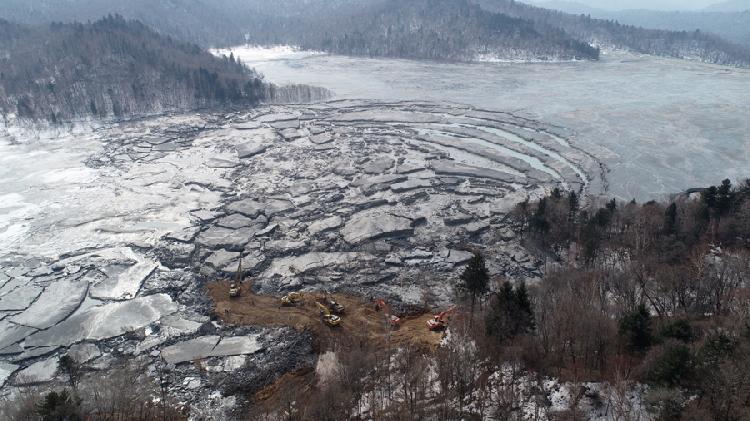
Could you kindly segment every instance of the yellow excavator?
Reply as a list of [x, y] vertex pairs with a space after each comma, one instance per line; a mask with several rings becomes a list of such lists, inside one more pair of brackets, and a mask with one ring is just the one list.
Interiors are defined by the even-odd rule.
[[316, 302], [320, 310], [321, 317], [323, 322], [330, 327], [338, 326], [341, 322], [341, 318], [339, 316], [331, 314], [330, 310], [324, 305], [318, 302]]
[[229, 290], [229, 294], [230, 298], [239, 297], [241, 289], [240, 285], [242, 280], [242, 254], [240, 254], [240, 259], [237, 271], [235, 277], [234, 281], [230, 283]]
[[295, 306], [302, 303], [304, 298], [303, 294], [299, 292], [291, 292], [281, 298], [281, 302], [282, 306]]

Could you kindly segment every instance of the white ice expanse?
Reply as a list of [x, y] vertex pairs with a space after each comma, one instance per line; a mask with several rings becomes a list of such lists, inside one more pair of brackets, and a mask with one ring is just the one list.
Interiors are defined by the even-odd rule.
[[244, 62], [266, 75], [268, 81], [279, 84], [304, 83], [330, 88], [338, 99], [426, 100], [456, 102], [492, 109], [524, 112], [545, 122], [575, 130], [574, 143], [604, 160], [609, 166], [610, 193], [625, 198], [647, 199], [692, 187], [718, 183], [723, 178], [743, 179], [750, 176], [747, 168], [750, 154], [750, 71], [689, 61], [616, 53], [605, 54], [600, 62], [512, 64], [494, 63], [462, 64], [390, 59], [356, 58], [300, 52], [289, 48], [264, 49], [255, 47], [230, 49]]

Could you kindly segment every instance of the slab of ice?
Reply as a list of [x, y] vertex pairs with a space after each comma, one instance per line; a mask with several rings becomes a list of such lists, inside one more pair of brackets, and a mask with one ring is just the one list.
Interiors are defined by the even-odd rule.
[[315, 235], [325, 231], [337, 228], [341, 226], [343, 222], [342, 218], [339, 216], [333, 216], [314, 222], [308, 226], [307, 230], [311, 235]]
[[211, 357], [219, 357], [251, 354], [263, 349], [257, 340], [257, 336], [237, 337], [222, 338], [218, 336], [205, 336], [181, 342], [164, 348], [161, 352], [162, 357], [166, 362], [173, 364]]
[[275, 276], [290, 277], [317, 269], [335, 265], [342, 265], [348, 262], [372, 258], [369, 256], [355, 252], [313, 252], [298, 256], [292, 256], [274, 260], [271, 265], [263, 274], [264, 277], [271, 277]]
[[42, 287], [31, 284], [19, 287], [12, 291], [0, 297], [0, 311], [12, 311], [23, 310], [29, 307], [34, 300], [42, 293]]
[[342, 232], [346, 241], [351, 244], [357, 244], [365, 241], [388, 237], [409, 235], [413, 233], [412, 221], [410, 219], [385, 213], [373, 212], [369, 213], [362, 213], [355, 215], [352, 219], [347, 222]]
[[47, 359], [36, 362], [19, 372], [16, 376], [14, 383], [17, 385], [22, 385], [40, 383], [51, 381], [54, 378], [58, 368], [58, 357], [54, 356]]
[[114, 337], [146, 326], [158, 320], [164, 316], [174, 313], [178, 307], [167, 294], [156, 294], [123, 302], [116, 302], [90, 308], [76, 313], [64, 321], [48, 329], [32, 335], [26, 339], [26, 346], [49, 346], [56, 345], [67, 346], [83, 340], [99, 340]]
[[1, 350], [19, 342], [29, 335], [36, 331], [36, 329], [30, 327], [17, 325], [6, 320], [0, 321], [0, 350]]
[[60, 280], [49, 285], [32, 305], [22, 313], [13, 317], [10, 320], [15, 323], [40, 329], [45, 329], [61, 321], [71, 314], [78, 307], [85, 297], [88, 286], [87, 282], [67, 280]]
[[4, 362], [0, 362], [0, 387], [4, 386], [7, 380], [19, 367], [16, 365]]
[[80, 344], [76, 344], [70, 347], [67, 354], [77, 362], [80, 364], [84, 364], [102, 355], [100, 350], [95, 344], [89, 343], [82, 343]]

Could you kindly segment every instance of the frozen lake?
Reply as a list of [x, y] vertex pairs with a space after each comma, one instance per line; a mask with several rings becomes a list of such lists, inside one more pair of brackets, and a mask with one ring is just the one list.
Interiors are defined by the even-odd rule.
[[610, 193], [626, 199], [635, 198], [643, 200], [692, 187], [718, 183], [722, 178], [743, 179], [749, 176], [747, 165], [750, 159], [750, 71], [686, 61], [616, 53], [605, 56], [600, 62], [533, 64], [458, 64], [388, 59], [367, 59], [298, 52], [283, 48], [255, 49], [235, 48], [233, 52], [245, 62], [266, 75], [267, 80], [278, 84], [297, 83], [313, 84], [331, 89], [338, 98], [448, 101], [492, 109], [522, 112], [547, 123], [573, 129], [575, 143], [605, 161], [609, 168]]

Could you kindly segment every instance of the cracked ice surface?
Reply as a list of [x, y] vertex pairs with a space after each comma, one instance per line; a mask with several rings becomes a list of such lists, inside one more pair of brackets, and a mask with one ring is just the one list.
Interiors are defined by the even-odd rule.
[[383, 296], [403, 305], [420, 304], [424, 290], [434, 291], [437, 304], [450, 300], [452, 279], [471, 255], [463, 244], [488, 249], [491, 273], [509, 277], [539, 277], [538, 268], [530, 258], [516, 258], [520, 244], [504, 222], [508, 211], [527, 197], [536, 197], [559, 185], [585, 193], [601, 169], [597, 158], [574, 147], [569, 133], [511, 113], [481, 111], [466, 106], [416, 102], [344, 101], [306, 106], [268, 106], [227, 114], [192, 114], [167, 116], [93, 127], [46, 131], [0, 127], [0, 282], [0, 365], [0, 374], [13, 383], [58, 381], [53, 362], [69, 352], [96, 370], [105, 370], [119, 360], [143, 359], [153, 365], [161, 359], [185, 370], [195, 358], [210, 358], [210, 366], [242, 371], [242, 360], [255, 370], [264, 370], [262, 349], [282, 351], [301, 335], [272, 329], [261, 334], [210, 322], [211, 306], [201, 289], [205, 282], [231, 277], [239, 263], [258, 292], [279, 295], [291, 290], [332, 290], [367, 296]]
[[45, 346], [58, 345], [67, 346], [82, 340], [99, 340], [118, 336], [130, 331], [146, 326], [158, 320], [163, 316], [174, 313], [178, 307], [167, 294], [157, 294], [124, 302], [116, 302], [90, 308], [81, 312], [76, 313], [65, 321], [47, 330], [36, 333], [26, 339], [26, 346]]

